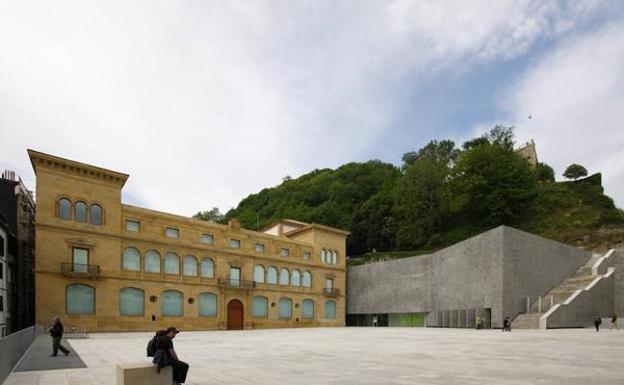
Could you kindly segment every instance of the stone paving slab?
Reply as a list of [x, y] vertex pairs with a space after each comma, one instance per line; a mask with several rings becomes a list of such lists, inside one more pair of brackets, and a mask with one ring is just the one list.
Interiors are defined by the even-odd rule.
[[50, 357], [52, 350], [52, 341], [51, 337], [44, 336], [40, 336], [35, 339], [22, 359], [14, 370], [18, 372], [45, 370], [65, 369], [76, 368], [85, 368], [86, 366], [77, 353], [72, 348], [70, 343], [65, 339], [62, 340], [62, 345], [70, 350], [70, 354], [66, 357], [60, 350], [57, 357]]
[[[426, 384], [567, 385], [624, 385], [624, 331], [602, 331], [598, 333], [589, 329], [561, 330], [516, 330], [506, 334], [498, 330], [480, 330], [407, 328], [315, 328], [204, 332], [181, 332], [174, 341], [180, 357], [191, 365], [187, 384], [196, 385], [220, 384], [327, 384], [331, 385], [360, 384]], [[145, 355], [145, 345], [153, 333], [112, 333], [108, 334], [92, 334], [87, 340], [72, 340], [72, 344], [88, 368], [12, 373], [3, 385], [31, 384], [44, 385], [115, 385], [115, 364], [121, 362], [140, 361], [151, 362]]]

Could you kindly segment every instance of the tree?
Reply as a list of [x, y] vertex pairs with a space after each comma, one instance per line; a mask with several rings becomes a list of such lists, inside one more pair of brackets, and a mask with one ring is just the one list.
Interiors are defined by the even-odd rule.
[[529, 163], [506, 145], [492, 144], [473, 147], [461, 153], [452, 171], [451, 178], [451, 190], [454, 196], [452, 210], [458, 215], [463, 216], [466, 221], [479, 227], [486, 227], [504, 224], [512, 224], [517, 221], [519, 216], [528, 208], [537, 194], [537, 181], [535, 173]]
[[447, 183], [451, 165], [458, 153], [453, 141], [445, 140], [443, 141], [432, 141], [418, 151], [413, 163], [406, 166], [404, 174], [401, 179], [397, 182], [394, 195], [394, 210], [396, 218], [396, 242], [399, 247], [405, 249], [415, 249], [426, 245], [435, 233], [439, 231], [444, 224], [444, 220], [448, 215], [449, 210], [447, 188]]
[[196, 213], [193, 217], [193, 218], [202, 220], [214, 223], [219, 223], [223, 222], [225, 217], [224, 215], [220, 213], [219, 209], [216, 207], [214, 207], [210, 210]]
[[563, 176], [569, 179], [577, 180], [579, 178], [587, 176], [588, 172], [587, 172], [586, 168], [581, 165], [577, 164], [571, 164], [571, 165], [567, 167], [563, 174]]
[[544, 163], [539, 163], [536, 168], [535, 173], [536, 171], [536, 176], [538, 181], [544, 183], [551, 183], [555, 181], [555, 179], [554, 170], [548, 165]]
[[485, 134], [480, 137], [466, 141], [462, 146], [463, 150], [468, 150], [474, 147], [491, 144], [500, 146], [506, 149], [512, 150], [515, 143], [514, 139], [515, 135], [513, 126], [506, 126], [498, 125], [490, 130], [490, 132]]

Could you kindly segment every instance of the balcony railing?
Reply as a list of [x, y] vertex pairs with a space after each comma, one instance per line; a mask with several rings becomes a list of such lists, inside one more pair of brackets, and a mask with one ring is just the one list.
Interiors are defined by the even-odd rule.
[[237, 279], [223, 278], [218, 278], [218, 285], [224, 287], [234, 288], [247, 289], [251, 289], [255, 287], [255, 282], [253, 281], [241, 280]]
[[323, 290], [323, 294], [329, 297], [337, 297], [339, 294], [339, 289], [333, 288], [324, 288]]
[[100, 266], [98, 265], [87, 264], [65, 263], [61, 263], [61, 272], [63, 275], [79, 277], [96, 278], [100, 275]]

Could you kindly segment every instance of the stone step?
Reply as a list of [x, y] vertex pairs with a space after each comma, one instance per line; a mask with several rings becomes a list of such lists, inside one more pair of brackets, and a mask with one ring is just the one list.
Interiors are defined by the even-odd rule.
[[529, 313], [527, 314], [521, 314], [516, 317], [512, 322], [512, 328], [521, 329], [539, 329], [539, 319], [543, 313]]

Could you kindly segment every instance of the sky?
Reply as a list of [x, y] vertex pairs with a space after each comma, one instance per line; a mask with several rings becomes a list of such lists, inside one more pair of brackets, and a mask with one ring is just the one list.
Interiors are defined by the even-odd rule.
[[399, 165], [402, 154], [420, 148], [432, 139], [453, 139], [459, 144], [499, 124], [516, 126], [518, 145], [534, 139], [540, 160], [554, 167], [558, 180], [567, 165], [580, 162], [590, 173], [602, 172], [605, 192], [624, 208], [624, 1], [536, 1], [381, 1], [377, 0], [337, 1], [164, 1], [0, 1], [0, 168], [16, 171], [31, 189], [36, 181], [25, 150], [29, 148], [130, 174], [123, 191], [123, 202], [187, 216], [217, 206], [223, 213], [249, 194], [280, 184], [285, 175], [296, 177], [314, 169], [335, 168], [347, 162], [378, 159]]

